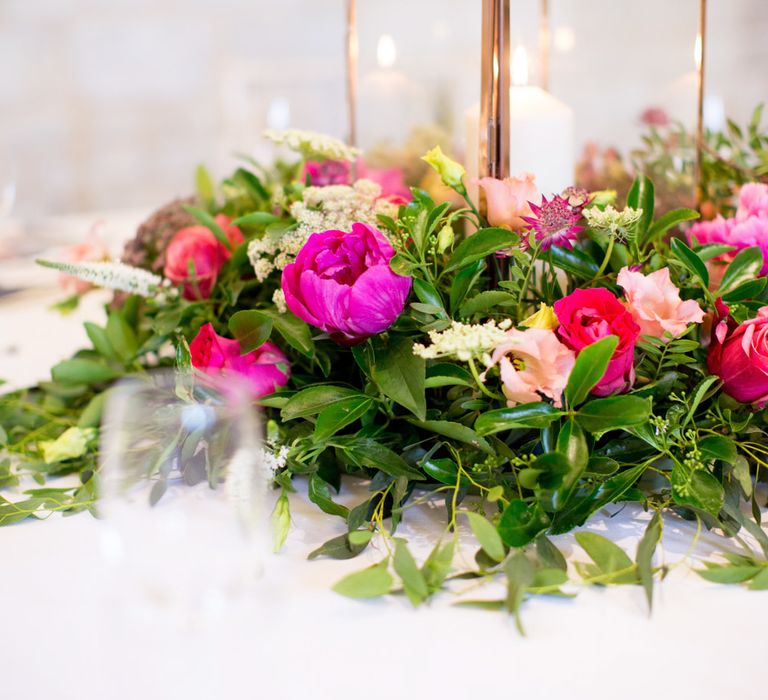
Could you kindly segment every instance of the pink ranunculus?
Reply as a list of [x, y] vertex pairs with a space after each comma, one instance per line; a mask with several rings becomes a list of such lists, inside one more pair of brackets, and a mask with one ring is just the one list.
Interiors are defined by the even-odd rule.
[[[222, 267], [231, 255], [231, 251], [217, 240], [211, 231], [205, 226], [197, 225], [181, 229], [175, 233], [166, 251], [165, 276], [176, 284], [182, 285], [184, 298], [190, 300], [204, 299], [209, 297]], [[231, 224], [229, 218], [219, 213], [215, 219], [233, 247], [241, 244], [244, 240], [243, 234], [238, 227]]]
[[202, 326], [190, 344], [191, 359], [193, 366], [207, 374], [218, 377], [225, 376], [237, 376], [245, 381], [252, 396], [258, 398], [273, 393], [278, 387], [286, 384], [290, 376], [290, 367], [287, 357], [277, 346], [270, 342], [266, 342], [256, 349], [242, 355], [238, 340], [228, 339], [216, 334], [211, 323]]
[[381, 198], [389, 201], [395, 204], [404, 204], [410, 202], [412, 199], [411, 191], [405, 183], [403, 173], [401, 169], [396, 167], [379, 169], [370, 167], [361, 159], [357, 161], [357, 178], [370, 180], [378, 184], [381, 188]]
[[691, 323], [702, 323], [704, 312], [695, 300], [681, 300], [679, 290], [671, 281], [668, 267], [662, 268], [647, 275], [631, 270], [626, 266], [618, 273], [617, 282], [624, 290], [628, 309], [643, 334], [663, 339], [667, 333], [674, 337], [681, 335]]
[[723, 392], [744, 403], [750, 403], [762, 407], [768, 402], [768, 305], [759, 309], [757, 317], [739, 325], [729, 314], [729, 308], [718, 299], [717, 309], [718, 315], [713, 324], [713, 331], [707, 362], [709, 371], [723, 381]]
[[[67, 262], [79, 263], [86, 262], [96, 262], [108, 260], [110, 256], [109, 251], [99, 237], [95, 225], [89, 232], [84, 241], [71, 247], [64, 251], [64, 257]], [[63, 290], [72, 290], [74, 294], [81, 295], [93, 288], [92, 284], [61, 272], [58, 279], [59, 285]]]
[[517, 177], [512, 177], [501, 180], [489, 177], [481, 178], [478, 183], [485, 193], [487, 205], [487, 220], [493, 226], [501, 226], [516, 230], [525, 229], [526, 223], [521, 217], [533, 215], [530, 206], [531, 202], [537, 205], [541, 203], [541, 195], [535, 186], [535, 176], [530, 173], [524, 173]]
[[329, 159], [321, 161], [307, 161], [304, 166], [304, 171], [302, 181], [308, 177], [310, 181], [311, 186], [320, 187], [332, 185], [347, 185], [351, 184], [350, 164], [346, 161]]
[[564, 343], [578, 354], [584, 348], [602, 338], [612, 335], [618, 336], [619, 341], [604, 376], [591, 392], [597, 396], [606, 396], [627, 391], [632, 387], [635, 378], [634, 363], [634, 348], [640, 329], [629, 312], [609, 290], [602, 288], [578, 289], [554, 303], [553, 308], [560, 323], [557, 334]]
[[387, 329], [403, 311], [411, 286], [412, 279], [395, 274], [388, 265], [395, 252], [382, 233], [364, 223], [354, 223], [351, 232], [332, 230], [312, 234], [297, 255], [295, 261], [284, 269], [282, 276], [282, 286], [287, 306], [296, 316], [328, 333], [335, 342], [344, 345], [353, 345]]
[[747, 183], [740, 188], [736, 220], [742, 220], [752, 216], [764, 217], [768, 217], [768, 185], [761, 183]]
[[512, 329], [507, 332], [507, 338], [495, 348], [492, 354], [492, 361], [499, 364], [504, 393], [507, 399], [507, 405], [540, 401], [543, 395], [552, 400], [555, 407], [562, 407], [562, 395], [575, 362], [575, 353], [561, 342], [553, 331], [539, 328], [529, 328], [523, 331]]

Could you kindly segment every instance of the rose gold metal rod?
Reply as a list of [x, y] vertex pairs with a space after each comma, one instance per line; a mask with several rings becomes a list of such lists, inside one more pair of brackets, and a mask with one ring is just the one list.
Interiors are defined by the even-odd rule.
[[358, 67], [358, 41], [356, 21], [357, 17], [357, 0], [347, 0], [346, 21], [346, 75], [348, 126], [348, 144], [353, 147], [357, 147], [357, 89]]
[[697, 112], [696, 145], [695, 178], [697, 208], [700, 208], [704, 196], [703, 187], [703, 171], [702, 162], [704, 146], [704, 97], [706, 53], [706, 24], [707, 4], [706, 0], [700, 0], [699, 9], [699, 29], [697, 47]]
[[509, 40], [510, 33], [509, 18], [509, 0], [483, 0], [482, 13], [481, 84], [480, 149], [479, 173], [500, 179], [507, 176], [509, 164], [509, 89], [510, 85]]
[[539, 27], [539, 35], [538, 42], [540, 70], [540, 85], [545, 91], [549, 91], [550, 75], [550, 54], [551, 40], [549, 10], [549, 4], [548, 0], [540, 0]]

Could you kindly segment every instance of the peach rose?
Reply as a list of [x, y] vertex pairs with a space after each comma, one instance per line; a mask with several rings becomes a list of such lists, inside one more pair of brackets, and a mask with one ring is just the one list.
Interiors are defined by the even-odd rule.
[[517, 177], [506, 178], [502, 180], [489, 177], [481, 178], [478, 183], [485, 193], [487, 208], [487, 220], [493, 226], [500, 226], [518, 230], [528, 226], [521, 217], [526, 216], [533, 216], [529, 203], [540, 204], [541, 196], [536, 187], [534, 174], [524, 173]]
[[662, 338], [668, 333], [675, 337], [681, 335], [691, 323], [702, 323], [704, 312], [695, 300], [682, 301], [677, 287], [671, 282], [668, 268], [663, 268], [644, 276], [641, 272], [633, 272], [626, 266], [621, 269], [616, 281], [625, 291], [626, 304], [635, 321], [640, 327], [642, 334]]
[[509, 407], [516, 404], [542, 401], [542, 395], [552, 400], [555, 407], [562, 407], [562, 395], [575, 362], [575, 353], [559, 341], [557, 335], [551, 330], [536, 328], [529, 328], [523, 331], [512, 329], [507, 332], [507, 339], [495, 348], [492, 355], [492, 361], [499, 364], [504, 393]]

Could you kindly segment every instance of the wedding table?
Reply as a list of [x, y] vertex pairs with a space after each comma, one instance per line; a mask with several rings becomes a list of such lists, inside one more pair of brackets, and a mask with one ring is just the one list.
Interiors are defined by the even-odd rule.
[[[454, 606], [455, 598], [445, 595], [414, 611], [404, 596], [364, 602], [343, 598], [330, 589], [340, 577], [382, 557], [374, 546], [352, 561], [306, 560], [307, 553], [344, 529], [343, 522], [320, 514], [307, 499], [303, 483], [291, 499], [293, 525], [283, 552], [266, 558], [263, 575], [236, 596], [212, 599], [180, 616], [168, 599], [153, 597], [109, 573], [110, 523], [87, 514], [26, 521], [0, 530], [2, 625], [0, 636], [0, 697], [9, 699], [278, 698], [501, 697], [552, 700], [670, 698], [765, 699], [761, 619], [768, 614], [768, 594], [705, 582], [692, 569], [730, 544], [705, 531], [689, 553], [696, 525], [668, 516], [659, 556], [672, 570], [656, 587], [653, 614], [649, 615], [641, 586], [567, 587], [578, 595], [572, 599], [537, 597], [523, 604], [524, 638], [506, 614]], [[80, 321], [102, 319], [102, 293], [89, 294], [76, 312], [65, 318], [48, 308], [62, 293], [49, 287], [0, 299], [0, 373], [14, 388], [45, 377], [50, 366], [86, 342]], [[609, 535], [632, 555], [649, 516], [636, 506], [610, 506], [592, 518], [585, 528]], [[408, 539], [418, 558], [427, 555], [430, 537], [443, 530], [440, 508], [409, 509], [399, 533]], [[587, 558], [569, 535], [555, 540], [571, 561]], [[365, 484], [348, 484], [338, 500], [359, 503]], [[464, 560], [469, 564], [475, 547], [470, 533], [462, 531]], [[471, 597], [501, 593], [492, 586], [471, 591]], [[475, 584], [461, 580], [454, 590], [468, 590]]]

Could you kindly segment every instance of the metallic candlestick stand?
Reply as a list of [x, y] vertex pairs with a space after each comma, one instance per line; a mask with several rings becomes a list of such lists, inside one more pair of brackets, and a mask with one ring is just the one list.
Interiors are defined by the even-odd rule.
[[704, 147], [704, 94], [706, 47], [706, 22], [707, 0], [700, 0], [699, 9], [699, 29], [697, 39], [696, 59], [697, 63], [697, 116], [696, 139], [696, 154], [694, 178], [696, 190], [696, 202], [699, 209], [702, 203], [704, 194], [703, 190], [702, 159]]
[[542, 89], [549, 92], [550, 74], [550, 58], [551, 36], [549, 13], [549, 0], [540, 0], [539, 13], [539, 26], [538, 43], [539, 65], [540, 69], [539, 74], [539, 83]]
[[357, 13], [357, 0], [347, 0], [346, 19], [346, 85], [348, 128], [348, 144], [353, 147], [357, 147], [357, 90], [358, 56], [358, 42], [356, 21]]

